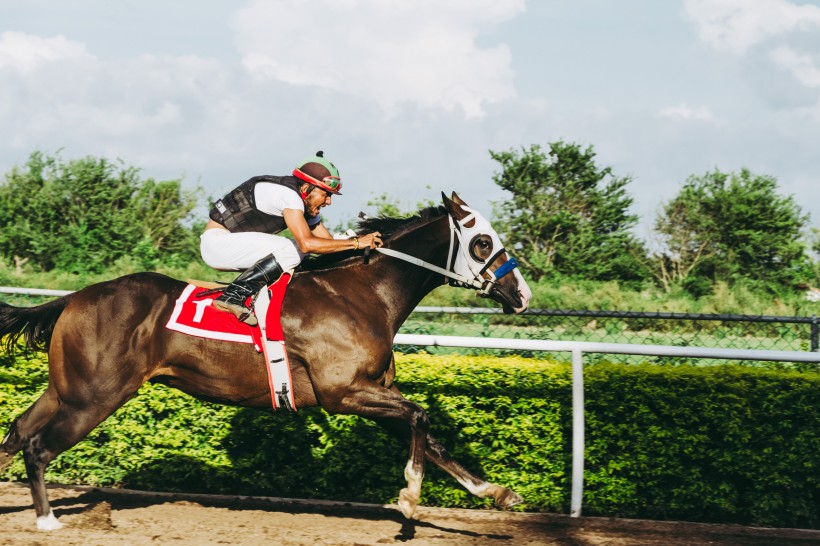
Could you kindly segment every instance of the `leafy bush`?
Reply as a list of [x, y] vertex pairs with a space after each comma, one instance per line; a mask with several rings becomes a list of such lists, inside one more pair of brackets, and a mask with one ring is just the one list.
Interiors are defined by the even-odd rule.
[[[585, 514], [764, 525], [817, 527], [820, 466], [820, 429], [816, 409], [820, 403], [820, 374], [770, 371], [735, 367], [705, 368], [601, 364], [586, 367], [586, 485], [584, 507]], [[304, 409], [293, 415], [229, 407], [200, 402], [162, 386], [145, 385], [136, 397], [50, 466], [47, 479], [58, 482], [124, 486], [135, 488], [333, 499], [382, 503], [394, 501], [400, 488], [408, 451], [369, 422], [352, 416], [330, 416], [318, 409]], [[517, 358], [467, 357], [418, 355], [398, 355], [399, 387], [429, 411], [432, 432], [458, 460], [493, 482], [509, 486], [525, 497], [527, 510], [568, 512], [571, 468], [571, 373], [567, 365]], [[0, 359], [0, 424], [6, 426], [42, 392], [46, 380], [43, 354]], [[489, 501], [473, 498], [441, 470], [428, 465], [421, 502], [431, 506], [485, 507]], [[17, 457], [2, 477], [15, 480], [25, 477], [21, 457]]]
[[139, 169], [93, 157], [64, 161], [60, 157], [33, 152], [24, 168], [14, 167], [0, 183], [0, 260], [17, 265], [28, 263], [43, 271], [56, 270], [78, 274], [102, 272], [118, 259], [134, 255], [142, 269], [152, 269], [164, 260], [191, 261], [198, 256], [198, 235], [205, 222], [195, 223], [192, 212], [198, 203], [197, 191], [182, 191], [180, 180], [158, 181], [140, 178]]
[[820, 477], [820, 421], [815, 410], [820, 399], [820, 376], [816, 373], [776, 372], [730, 366], [709, 368], [599, 365], [590, 369], [586, 398], [589, 433], [587, 443], [587, 512], [607, 515], [764, 525], [817, 526]]

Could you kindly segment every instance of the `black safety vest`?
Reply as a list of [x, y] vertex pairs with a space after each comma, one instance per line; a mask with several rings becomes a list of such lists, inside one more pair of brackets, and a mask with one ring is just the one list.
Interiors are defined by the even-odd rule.
[[[285, 187], [299, 194], [299, 186], [303, 183], [298, 179], [292, 176], [271, 176], [266, 175], [252, 177], [214, 203], [214, 207], [210, 210], [209, 217], [222, 225], [231, 232], [255, 232], [278, 233], [287, 228], [284, 217], [268, 214], [257, 209], [255, 201], [255, 186], [260, 182], [277, 184]], [[313, 219], [305, 213], [305, 220]]]

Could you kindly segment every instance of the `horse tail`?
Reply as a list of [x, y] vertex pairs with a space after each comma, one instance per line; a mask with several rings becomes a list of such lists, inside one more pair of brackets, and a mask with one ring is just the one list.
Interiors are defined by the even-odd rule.
[[0, 302], [0, 338], [7, 336], [3, 342], [6, 352], [12, 352], [18, 339], [23, 336], [27, 348], [33, 350], [44, 350], [49, 346], [52, 334], [57, 321], [69, 301], [70, 296], [64, 296], [60, 298], [35, 307], [17, 307]]

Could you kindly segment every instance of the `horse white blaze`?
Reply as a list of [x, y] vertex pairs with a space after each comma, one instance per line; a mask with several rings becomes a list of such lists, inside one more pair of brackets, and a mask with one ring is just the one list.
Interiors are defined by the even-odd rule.
[[47, 516], [41, 516], [37, 518], [37, 529], [45, 531], [50, 531], [59, 529], [63, 527], [63, 524], [58, 521], [53, 512], [52, 509]]

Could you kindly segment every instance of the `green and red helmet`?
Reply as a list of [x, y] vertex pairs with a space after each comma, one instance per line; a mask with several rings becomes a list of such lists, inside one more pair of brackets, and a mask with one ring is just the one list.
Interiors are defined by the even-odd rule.
[[342, 186], [338, 169], [334, 164], [323, 157], [323, 151], [318, 151], [316, 155], [305, 160], [296, 167], [292, 174], [299, 179], [323, 190], [337, 195], [341, 195], [340, 191]]

